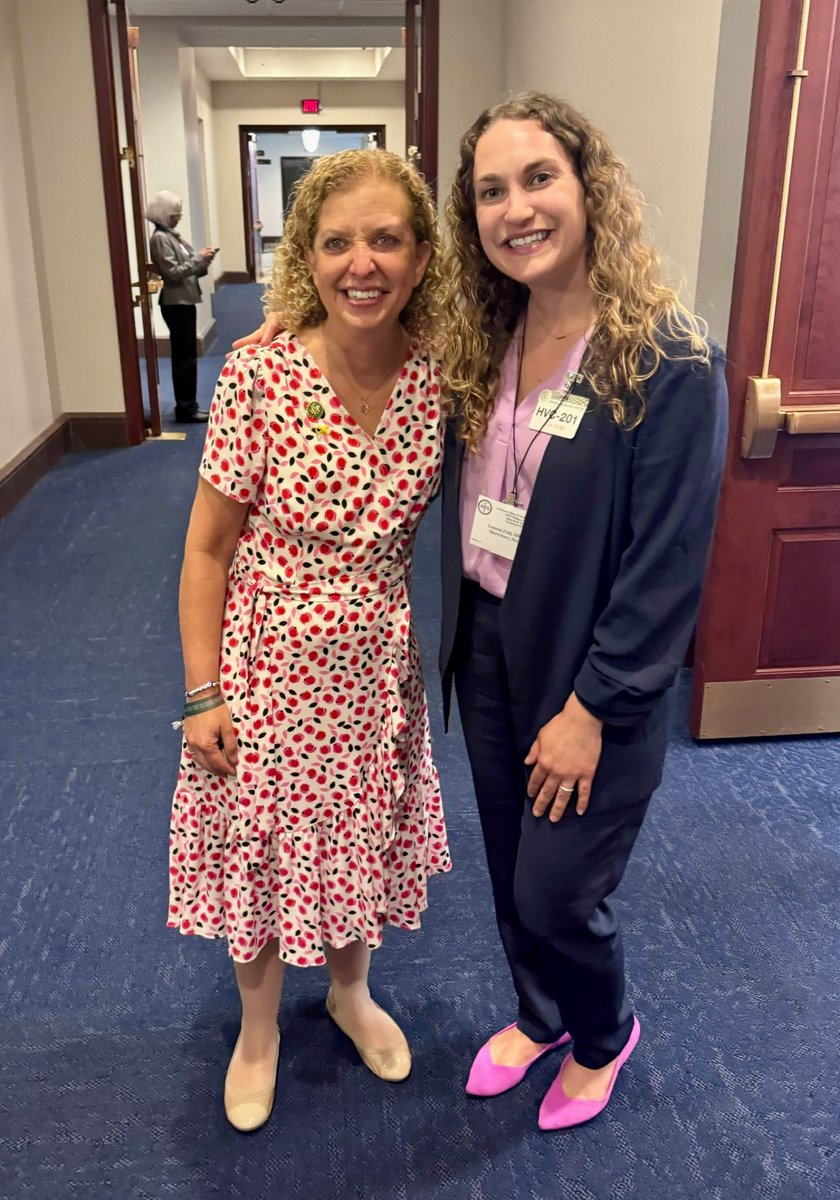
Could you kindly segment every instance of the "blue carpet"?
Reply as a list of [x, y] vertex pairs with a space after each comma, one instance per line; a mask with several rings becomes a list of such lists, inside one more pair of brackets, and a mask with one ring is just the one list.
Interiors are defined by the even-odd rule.
[[[834, 1060], [840, 1018], [836, 975], [840, 742], [829, 738], [695, 746], [684, 732], [688, 680], [683, 680], [668, 770], [621, 889], [631, 981], [643, 1037], [603, 1118], [565, 1136], [538, 1133], [535, 1112], [559, 1060], [541, 1061], [518, 1090], [492, 1101], [470, 1101], [461, 1090], [472, 1052], [486, 1034], [510, 1020], [514, 1004], [497, 941], [460, 732], [442, 736], [435, 676], [437, 513], [430, 513], [419, 538], [414, 595], [455, 862], [453, 874], [430, 883], [430, 907], [419, 935], [389, 931], [375, 962], [374, 991], [402, 1022], [414, 1049], [415, 1069], [407, 1083], [392, 1088], [372, 1078], [324, 1014], [325, 972], [289, 970], [283, 1012], [284, 1040], [277, 1107], [268, 1127], [251, 1137], [238, 1136], [225, 1122], [220, 1098], [225, 1065], [237, 1033], [235, 989], [224, 946], [165, 931], [167, 820], [179, 746], [167, 723], [180, 708], [181, 676], [176, 623], [176, 579], [203, 431], [189, 426], [187, 441], [65, 457], [0, 526], [2, 849], [0, 900], [8, 917], [0, 941], [0, 1054], [4, 1083], [0, 1121], [0, 1194], [6, 1200], [135, 1200], [296, 1197], [306, 1200], [827, 1200], [838, 1195], [838, 1109]], [[215, 298], [236, 322], [201, 366], [202, 401], [207, 402], [225, 345], [258, 316], [258, 290], [225, 288]]]

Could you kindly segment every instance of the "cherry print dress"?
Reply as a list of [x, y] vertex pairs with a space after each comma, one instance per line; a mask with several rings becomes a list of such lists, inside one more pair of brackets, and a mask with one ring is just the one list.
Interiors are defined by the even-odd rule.
[[438, 781], [432, 760], [421, 664], [412, 628], [408, 589], [415, 526], [437, 490], [442, 452], [438, 371], [427, 355], [413, 347], [372, 439], [353, 421], [301, 344], [288, 333], [265, 349], [249, 348], [230, 359], [221, 374], [213, 401], [200, 474], [224, 495], [251, 504], [230, 571], [223, 622], [220, 680], [240, 741], [237, 777], [216, 777], [199, 768], [184, 750], [172, 809], [169, 925], [184, 933], [226, 938], [234, 960], [249, 961], [274, 937], [284, 961], [302, 966], [323, 964], [325, 942], [338, 948], [356, 939], [376, 948], [385, 923], [414, 930], [427, 903], [427, 877], [451, 868]]

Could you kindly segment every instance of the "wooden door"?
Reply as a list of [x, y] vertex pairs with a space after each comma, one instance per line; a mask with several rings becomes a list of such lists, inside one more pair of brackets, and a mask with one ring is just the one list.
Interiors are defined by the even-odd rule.
[[139, 120], [139, 91], [137, 69], [137, 49], [139, 30], [128, 26], [125, 0], [115, 0], [123, 109], [128, 143], [124, 155], [128, 167], [132, 220], [132, 231], [137, 263], [137, 279], [132, 281], [132, 287], [136, 292], [133, 303], [139, 306], [141, 313], [149, 406], [149, 432], [156, 437], [162, 432], [158, 391], [159, 372], [151, 306], [151, 297], [157, 289], [151, 279], [145, 217], [145, 190], [142, 137]]
[[405, 15], [406, 77], [405, 82], [406, 158], [422, 172], [435, 196], [437, 184], [439, 0], [406, 0]]
[[106, 205], [106, 221], [112, 272], [114, 307], [120, 350], [121, 369], [126, 418], [126, 435], [129, 446], [141, 443], [145, 435], [145, 424], [137, 342], [132, 302], [131, 279], [124, 212], [117, 93], [113, 59], [109, 0], [88, 0], [88, 9], [103, 185]]
[[839, 0], [763, 0], [760, 21], [732, 309], [727, 348], [732, 427], [728, 462], [716, 535], [697, 635], [691, 729], [698, 738], [750, 737], [840, 730], [840, 57]]
[[251, 281], [258, 281], [261, 264], [262, 242], [261, 233], [262, 225], [259, 218], [259, 206], [257, 150], [257, 136], [255, 132], [240, 125], [240, 159], [243, 194], [243, 210], [246, 257], [246, 268]]

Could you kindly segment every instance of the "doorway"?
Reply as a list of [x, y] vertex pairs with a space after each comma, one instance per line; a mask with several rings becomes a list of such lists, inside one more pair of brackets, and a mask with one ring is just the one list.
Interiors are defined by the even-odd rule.
[[249, 280], [263, 283], [270, 273], [274, 251], [282, 239], [285, 218], [291, 202], [294, 186], [318, 157], [346, 149], [385, 148], [385, 125], [336, 125], [331, 127], [298, 125], [239, 126], [246, 264]]

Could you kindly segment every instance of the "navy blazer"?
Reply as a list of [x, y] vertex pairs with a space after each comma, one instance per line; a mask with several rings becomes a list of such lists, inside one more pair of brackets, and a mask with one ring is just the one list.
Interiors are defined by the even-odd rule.
[[[723, 353], [713, 345], [711, 365], [663, 360], [646, 386], [645, 417], [635, 430], [620, 429], [586, 382], [577, 389], [591, 401], [574, 439], [551, 438], [538, 472], [499, 617], [500, 636], [509, 682], [514, 728], [523, 760], [541, 726], [560, 712], [573, 689], [584, 706], [604, 721], [602, 756], [593, 786], [592, 806], [629, 804], [652, 792], [660, 780], [667, 739], [667, 695], [682, 664], [694, 624], [712, 534], [726, 446], [727, 406]], [[459, 497], [464, 445], [456, 433], [456, 417], [446, 430], [442, 494], [442, 636], [440, 656], [445, 715], [449, 714], [462, 581], [462, 563]]]

